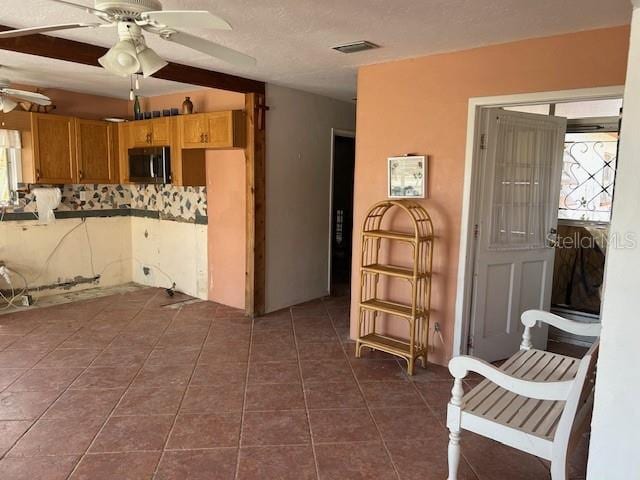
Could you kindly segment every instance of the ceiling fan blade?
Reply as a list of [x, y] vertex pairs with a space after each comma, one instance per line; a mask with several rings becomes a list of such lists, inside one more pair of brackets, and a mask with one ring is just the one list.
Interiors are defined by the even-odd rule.
[[232, 30], [231, 25], [225, 20], [207, 11], [166, 11], [154, 11], [142, 13], [141, 17], [145, 20], [149, 20], [158, 24], [170, 27], [210, 28], [208, 29]]
[[257, 62], [255, 58], [229, 48], [199, 37], [182, 32], [172, 32], [172, 33], [159, 35], [165, 40], [180, 44], [208, 55], [222, 60], [234, 65], [241, 66], [255, 66]]
[[109, 17], [109, 14], [107, 12], [100, 10], [84, 5], [72, 2], [65, 0], [50, 0], [50, 1], [61, 4], [80, 9], [92, 14], [97, 15], [103, 18], [105, 17]]
[[52, 103], [50, 98], [44, 95], [34, 92], [30, 92], [21, 90], [17, 90], [9, 88], [3, 88], [0, 92], [11, 97], [15, 99], [31, 102], [39, 105], [48, 106]]
[[71, 23], [70, 24], [50, 25], [51, 26], [33, 27], [0, 32], [0, 38], [8, 38], [24, 36], [48, 32], [65, 30], [79, 28], [96, 27], [100, 24]]

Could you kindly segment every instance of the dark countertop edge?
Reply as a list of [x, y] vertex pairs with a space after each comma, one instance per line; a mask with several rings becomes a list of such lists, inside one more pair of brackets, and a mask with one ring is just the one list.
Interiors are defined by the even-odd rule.
[[[125, 208], [119, 209], [108, 209], [88, 210], [66, 211], [54, 211], [56, 219], [90, 218], [101, 217], [115, 217], [130, 216], [146, 218], [151, 218], [182, 223], [188, 223], [204, 225], [208, 225], [208, 217], [197, 214], [195, 219], [189, 220], [163, 215], [159, 211]], [[32, 212], [7, 212], [3, 217], [1, 212], [0, 217], [2, 217], [2, 221], [37, 221], [37, 216]]]

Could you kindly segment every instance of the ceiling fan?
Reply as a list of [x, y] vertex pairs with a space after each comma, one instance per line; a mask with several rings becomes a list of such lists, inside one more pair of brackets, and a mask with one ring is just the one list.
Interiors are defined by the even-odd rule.
[[0, 79], [0, 111], [3, 113], [8, 113], [15, 109], [20, 101], [28, 102], [34, 104], [45, 106], [51, 105], [51, 99], [48, 97], [39, 93], [15, 89], [9, 88], [9, 81], [5, 79]]
[[48, 0], [54, 2], [83, 10], [94, 15], [100, 20], [96, 23], [71, 23], [37, 27], [32, 27], [0, 32], [0, 39], [79, 28], [94, 28], [117, 27], [119, 41], [102, 57], [97, 60], [106, 70], [120, 76], [129, 76], [140, 72], [146, 78], [169, 64], [154, 51], [147, 46], [142, 31], [158, 35], [161, 39], [179, 44], [238, 66], [254, 66], [257, 60], [249, 56], [200, 37], [186, 33], [176, 28], [189, 27], [231, 30], [231, 25], [223, 19], [207, 11], [163, 10], [160, 0], [95, 0], [94, 8], [65, 0]]

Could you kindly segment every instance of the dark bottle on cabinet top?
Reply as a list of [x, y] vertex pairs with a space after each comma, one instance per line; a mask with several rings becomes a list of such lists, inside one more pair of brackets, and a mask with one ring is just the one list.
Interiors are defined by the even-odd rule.
[[142, 115], [141, 108], [139, 100], [139, 98], [136, 94], [133, 107], [134, 111], [134, 120], [138, 120], [142, 119]]

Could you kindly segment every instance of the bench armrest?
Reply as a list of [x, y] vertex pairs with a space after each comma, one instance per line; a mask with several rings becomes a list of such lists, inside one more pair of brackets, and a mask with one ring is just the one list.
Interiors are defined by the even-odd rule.
[[513, 376], [480, 359], [468, 356], [460, 356], [452, 359], [449, 363], [449, 370], [456, 380], [456, 382], [460, 381], [470, 372], [476, 372], [497, 385], [516, 394], [531, 398], [543, 400], [566, 400], [573, 384], [573, 380], [549, 382], [543, 382], [524, 380]]
[[525, 327], [521, 347], [519, 348], [527, 350], [533, 348], [531, 337], [531, 330], [536, 324], [539, 321], [555, 327], [566, 332], [576, 335], [595, 337], [600, 335], [601, 323], [585, 323], [572, 320], [541, 310], [527, 310], [521, 316], [521, 321]]

